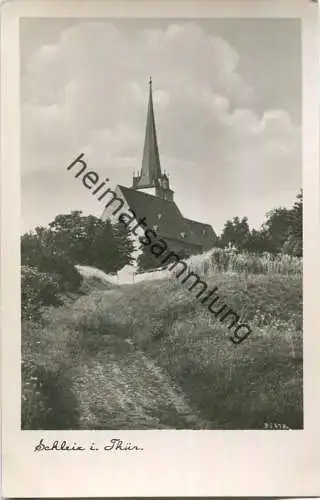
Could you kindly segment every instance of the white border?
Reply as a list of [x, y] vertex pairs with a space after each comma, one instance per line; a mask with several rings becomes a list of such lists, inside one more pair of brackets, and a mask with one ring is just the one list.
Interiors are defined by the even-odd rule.
[[[319, 252], [319, 150], [318, 95], [319, 76], [316, 40], [317, 18], [317, 5], [308, 0], [193, 0], [51, 0], [20, 0], [2, 5], [1, 62], [2, 77], [1, 100], [1, 241], [2, 348], [2, 414], [3, 496], [10, 497], [169, 496], [294, 496], [318, 495], [320, 491], [320, 416], [319, 393], [320, 326], [318, 314]], [[304, 209], [304, 406], [305, 429], [301, 431], [69, 431], [62, 432], [20, 431], [20, 313], [19, 239], [20, 217], [19, 58], [19, 17], [207, 17], [297, 17], [302, 19], [303, 47], [303, 163]], [[103, 443], [114, 436], [144, 446], [144, 451], [138, 454], [94, 454], [34, 453], [33, 448], [41, 436], [87, 442]]]

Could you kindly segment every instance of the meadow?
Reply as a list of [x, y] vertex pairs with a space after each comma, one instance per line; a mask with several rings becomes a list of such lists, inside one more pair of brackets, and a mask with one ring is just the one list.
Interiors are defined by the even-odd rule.
[[218, 286], [221, 297], [251, 325], [253, 332], [243, 343], [237, 345], [230, 343], [228, 328], [218, 321], [172, 274], [164, 273], [162, 278], [117, 286], [99, 278], [85, 278], [81, 293], [67, 297], [59, 307], [43, 307], [41, 320], [24, 320], [22, 324], [23, 384], [22, 425], [26, 429], [262, 429], [268, 424], [278, 423], [293, 429], [303, 428], [302, 373], [302, 261], [298, 257], [240, 254], [217, 249], [201, 256], [192, 257], [188, 262], [189, 268], [205, 279], [210, 287]]

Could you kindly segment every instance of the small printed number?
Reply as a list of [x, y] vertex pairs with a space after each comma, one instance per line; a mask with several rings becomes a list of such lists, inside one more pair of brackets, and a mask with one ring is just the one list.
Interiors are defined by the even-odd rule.
[[287, 424], [271, 423], [264, 423], [264, 429], [275, 430], [291, 430], [291, 428], [286, 425]]

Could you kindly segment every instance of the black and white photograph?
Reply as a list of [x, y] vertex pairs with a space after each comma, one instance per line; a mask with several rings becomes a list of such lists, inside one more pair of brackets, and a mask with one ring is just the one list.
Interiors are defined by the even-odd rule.
[[21, 284], [22, 340], [22, 429], [303, 429], [302, 352], [302, 214], [303, 206], [301, 140], [301, 22], [295, 19], [28, 19], [21, 20], [21, 145], [22, 191]]
[[[7, 5], [2, 14], [1, 107], [1, 261], [3, 350], [4, 454], [7, 497], [143, 497], [252, 496], [281, 497], [314, 495], [320, 456], [315, 449], [320, 419], [318, 357], [320, 352], [318, 304], [320, 230], [319, 223], [319, 118], [317, 114], [315, 32], [317, 5], [307, 0], [168, 1], [123, 0], [34, 0]], [[19, 485], [12, 475], [12, 464], [23, 475]]]

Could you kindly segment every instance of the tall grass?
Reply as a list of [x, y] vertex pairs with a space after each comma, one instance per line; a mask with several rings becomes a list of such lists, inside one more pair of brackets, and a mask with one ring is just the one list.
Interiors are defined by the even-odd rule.
[[[97, 285], [95, 281], [88, 283], [88, 294], [71, 303], [44, 311], [42, 324], [23, 321], [23, 397], [22, 420], [24, 429], [85, 429], [180, 428], [203, 428], [200, 420], [198, 425], [186, 422], [169, 399], [176, 397], [177, 406], [182, 391], [196, 415], [200, 414], [210, 429], [262, 429], [266, 422], [284, 424], [292, 428], [301, 428], [303, 424], [302, 393], [302, 259], [285, 256], [239, 254], [220, 249], [215, 249], [205, 254], [192, 257], [187, 261], [190, 269], [206, 280], [210, 287], [217, 285], [222, 299], [252, 326], [253, 331], [246, 341], [238, 346], [233, 345], [228, 338], [229, 332], [177, 279], [164, 279], [117, 287]], [[149, 361], [158, 367], [163, 376], [158, 378], [156, 370], [150, 371]], [[171, 390], [162, 388], [163, 382], [171, 379]]]
[[[228, 330], [176, 280], [168, 279], [122, 286], [111, 290], [91, 293], [78, 299], [74, 304], [49, 311], [45, 316], [45, 325], [34, 331], [24, 330], [24, 360], [41, 369], [33, 375], [43, 384], [35, 387], [35, 400], [30, 399], [26, 384], [24, 393], [29, 402], [25, 407], [27, 428], [78, 428], [115, 429], [146, 428], [148, 417], [158, 421], [149, 428], [163, 428], [168, 421], [170, 428], [202, 428], [201, 424], [187, 423], [163, 403], [169, 394], [149, 371], [138, 352], [141, 352], [172, 380], [172, 393], [176, 393], [175, 387], [182, 390], [191, 407], [205, 419], [211, 429], [263, 428], [266, 422], [284, 424], [292, 428], [302, 428], [302, 293], [300, 276], [264, 275], [252, 275], [240, 278], [230, 273], [221, 273], [208, 280], [208, 286], [217, 284], [223, 298], [235, 310], [243, 314], [253, 328], [253, 333], [242, 345], [234, 346], [228, 338]], [[39, 407], [36, 415], [32, 414], [35, 403]], [[64, 421], [58, 420], [61, 413]]]
[[273, 255], [269, 253], [265, 253], [261, 255], [253, 254], [245, 252], [238, 252], [231, 250], [216, 248], [203, 254], [192, 256], [187, 262], [191, 271], [197, 272], [199, 276], [208, 277], [212, 276], [218, 273], [222, 273], [229, 272], [248, 275], [253, 274], [264, 274], [297, 275], [302, 275], [302, 258], [291, 256], [285, 254], [277, 255]]

